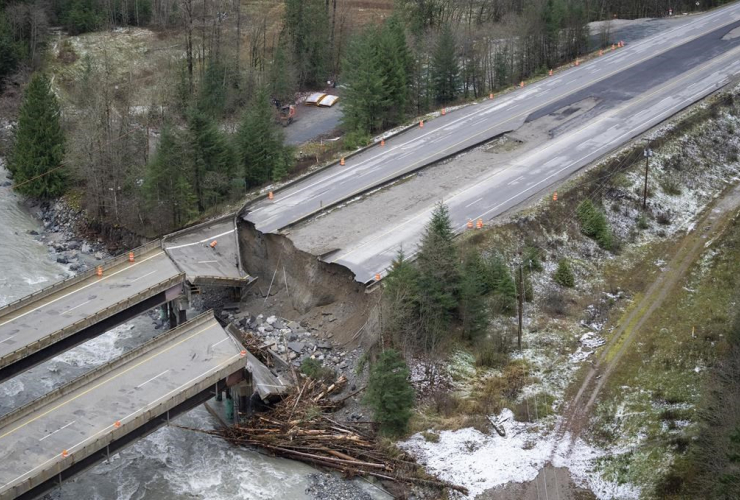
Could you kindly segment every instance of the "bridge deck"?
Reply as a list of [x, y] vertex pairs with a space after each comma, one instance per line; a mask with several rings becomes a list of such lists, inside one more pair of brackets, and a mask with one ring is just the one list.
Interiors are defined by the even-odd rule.
[[127, 254], [103, 263], [103, 276], [98, 276], [94, 270], [58, 283], [0, 309], [0, 369], [18, 361], [149, 298], [167, 291], [184, 281], [184, 277], [159, 246], [159, 241], [136, 250], [134, 263], [130, 262]]
[[135, 350], [0, 419], [0, 499], [14, 498], [47, 481], [138, 428], [243, 368], [246, 363], [241, 346], [216, 322], [211, 313], [206, 313], [155, 339]]

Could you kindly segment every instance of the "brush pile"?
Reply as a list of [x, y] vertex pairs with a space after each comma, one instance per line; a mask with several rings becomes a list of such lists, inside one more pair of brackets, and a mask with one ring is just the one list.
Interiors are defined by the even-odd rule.
[[342, 375], [334, 383], [328, 386], [309, 378], [301, 382], [300, 388], [284, 398], [269, 411], [253, 415], [247, 422], [237, 426], [211, 431], [235, 445], [255, 447], [269, 451], [273, 455], [305, 462], [317, 466], [338, 471], [349, 477], [360, 475], [376, 477], [385, 480], [419, 484], [439, 488], [450, 488], [466, 494], [466, 489], [446, 482], [437, 480], [421, 473], [418, 464], [410, 457], [396, 449], [391, 452], [382, 448], [377, 441], [377, 424], [368, 421], [350, 422], [339, 422], [330, 415], [359, 390], [340, 399], [330, 399], [331, 396], [341, 391], [347, 380]]

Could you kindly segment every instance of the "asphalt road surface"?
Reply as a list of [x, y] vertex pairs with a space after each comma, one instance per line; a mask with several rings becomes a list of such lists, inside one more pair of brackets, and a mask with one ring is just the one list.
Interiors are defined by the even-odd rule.
[[139, 257], [133, 263], [125, 262], [106, 270], [101, 277], [94, 275], [83, 281], [64, 288], [49, 296], [30, 303], [26, 306], [0, 318], [0, 360], [17, 350], [29, 345], [79, 321], [94, 316], [107, 308], [145, 291], [149, 288], [177, 277], [181, 273], [163, 251], [157, 248]]
[[[740, 19], [740, 5], [730, 5], [685, 24], [617, 50], [502, 97], [460, 109], [387, 141], [385, 147], [378, 146], [347, 160], [345, 166], [336, 165], [276, 193], [274, 200], [263, 200], [251, 206], [243, 216], [263, 232], [275, 232], [321, 211], [328, 206], [347, 200], [409, 172], [462, 151], [504, 133], [517, 129], [533, 114], [553, 106], [561, 107], [564, 99], [579, 99], [582, 92], [588, 93], [589, 87], [602, 82], [601, 91], [614, 89], [614, 95], [606, 97], [594, 116], [647, 89], [669, 80], [688, 67], [707, 60], [736, 46], [737, 40], [720, 40]], [[677, 68], [672, 67], [677, 55], [679, 59], [687, 59], [688, 63]]]
[[[239, 264], [238, 247], [234, 216], [225, 218], [189, 229], [166, 238], [163, 245], [168, 255], [174, 260], [176, 264], [186, 275], [188, 281], [193, 284], [198, 277], [212, 277], [224, 279], [239, 280], [245, 279], [246, 275], [240, 271]], [[211, 246], [214, 241], [215, 245]]]
[[64, 450], [77, 461], [84, 457], [75, 454], [102, 449], [116, 429], [116, 421], [123, 430], [131, 422], [184, 391], [200, 384], [227, 368], [228, 374], [235, 373], [246, 364], [238, 343], [211, 317], [208, 321], [194, 321], [194, 325], [179, 329], [168, 334], [166, 341], [157, 345], [150, 351], [116, 366], [110, 371], [66, 394], [0, 427], [0, 498], [12, 498], [10, 491], [13, 486], [54, 467], [65, 459], [62, 455]]

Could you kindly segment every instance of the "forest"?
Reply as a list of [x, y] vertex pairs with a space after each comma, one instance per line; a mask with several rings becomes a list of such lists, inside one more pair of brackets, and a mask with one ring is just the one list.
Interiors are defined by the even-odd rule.
[[[14, 126], [0, 146], [19, 192], [47, 200], [66, 194], [75, 197], [91, 219], [151, 236], [173, 230], [241, 199], [247, 191], [292, 175], [298, 152], [284, 145], [283, 132], [276, 123], [273, 102], [295, 102], [297, 93], [323, 89], [327, 81], [338, 82], [342, 95], [344, 148], [366, 145], [376, 133], [404, 123], [431, 110], [488, 95], [537, 76], [594, 50], [587, 23], [597, 20], [667, 15], [669, 7], [678, 13], [717, 6], [722, 0], [712, 0], [697, 7], [693, 1], [571, 0], [406, 0], [370, 2], [372, 15], [359, 15], [366, 3], [353, 0], [274, 0], [270, 2], [196, 0], [1, 0], [0, 11], [0, 114]], [[132, 72], [124, 75], [114, 49], [80, 57], [75, 49], [76, 37], [97, 33], [118, 33], [125, 28], [144, 30], [167, 42], [169, 60], [160, 68], [145, 106], [141, 102], [142, 84]], [[82, 68], [70, 78], [55, 78], [59, 68], [75, 64]], [[605, 47], [611, 42], [606, 34], [599, 43]]]

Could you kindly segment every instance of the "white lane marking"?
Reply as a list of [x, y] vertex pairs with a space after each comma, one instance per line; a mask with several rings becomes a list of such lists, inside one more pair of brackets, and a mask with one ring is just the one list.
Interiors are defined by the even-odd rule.
[[77, 421], [75, 420], [73, 421], [43, 437], [39, 439], [40, 442], [68, 427], [72, 425]]
[[55, 299], [24, 313], [2, 323], [0, 323], [0, 327], [5, 325], [38, 310], [65, 298], [97, 284], [114, 276], [123, 272], [127, 271], [136, 266], [160, 255], [164, 255], [164, 252], [160, 252], [145, 259], [139, 261], [118, 271], [104, 276], [97, 279], [93, 282], [65, 295], [59, 297]]
[[0, 343], [4, 343], [4, 342], [8, 341], [18, 335], [16, 334], [17, 335], [12, 335], [1, 341], [0, 342]]
[[227, 338], [224, 339], [216, 343], [211, 346], [212, 348], [220, 344], [229, 340], [228, 336]]
[[231, 230], [218, 234], [196, 242], [187, 244], [179, 245], [175, 246], [165, 247], [165, 250], [170, 250], [182, 248], [191, 246], [212, 241], [216, 238], [227, 235], [234, 232], [236, 230], [231, 228]]
[[137, 386], [135, 387], [138, 389], [142, 387], [152, 381], [169, 372], [171, 370], [169, 369], [168, 369], [153, 377], [148, 380]]
[[[366, 160], [365, 159], [351, 168], [356, 168], [366, 163], [382, 157], [395, 149], [400, 148], [424, 138], [430, 135], [441, 131], [445, 128], [457, 123], [477, 116], [490, 107], [491, 101], [483, 101], [480, 108], [465, 116], [453, 121], [446, 125], [442, 125], [440, 129], [436, 129], [423, 134], [400, 145], [391, 147], [386, 151]], [[569, 96], [587, 87], [603, 81], [612, 76], [618, 73], [634, 67], [643, 62], [649, 59], [659, 56], [679, 45], [675, 45], [655, 53], [635, 62], [627, 61], [627, 66], [619, 69], [607, 74], [600, 79], [595, 80], [556, 97], [546, 102], [540, 107], [535, 109], [540, 109], [558, 100]], [[280, 201], [284, 200], [322, 183], [344, 174], [350, 171], [349, 165], [348, 167], [295, 191], [286, 194]], [[498, 102], [496, 105], [502, 104], [502, 107], [509, 107], [520, 98], [528, 97], [534, 91], [538, 91], [540, 86], [545, 86], [535, 81], [535, 87], [529, 87], [527, 91], [521, 92], [503, 103]], [[489, 130], [515, 120], [532, 111], [524, 111], [524, 112], [509, 118], [506, 120], [493, 125], [479, 134], [476, 134], [442, 151], [446, 151]], [[635, 52], [635, 48], [639, 48], [642, 44], [652, 40], [648, 39], [630, 45], [626, 51], [623, 50], [619, 52], [620, 56], [626, 56], [631, 52]], [[682, 29], [686, 30], [687, 28], [708, 18], [695, 21], [684, 26], [679, 26], [674, 29], [658, 34], [653, 37], [657, 39], [675, 30]], [[557, 80], [564, 79], [568, 76], [578, 75], [582, 72], [577, 68], [571, 71], [565, 72], [554, 78]], [[682, 41], [681, 44], [685, 44], [706, 34], [706, 32], [701, 32], [700, 34], [687, 40]], [[668, 37], [667, 44], [678, 42]], [[250, 215], [255, 213], [263, 207], [250, 211]], [[263, 222], [260, 227], [265, 227], [268, 222]], [[727, 22], [724, 26], [731, 24], [735, 20]], [[579, 81], [577, 76], [573, 78], [574, 82]], [[428, 158], [420, 160], [417, 164], [427, 160]], [[552, 80], [542, 80], [542, 82], [552, 82]], [[356, 192], [347, 196], [349, 197], [355, 196]], [[270, 220], [281, 215], [281, 213], [269, 219]], [[711, 30], [720, 29], [710, 26]], [[612, 62], [616, 62], [617, 58], [613, 58]], [[385, 178], [384, 179], [378, 182], [384, 182]]]
[[198, 264], [217, 263], [218, 261], [216, 260], [210, 260], [206, 261], [198, 261]]
[[522, 175], [511, 181], [506, 185], [512, 185], [518, 183], [518, 181], [519, 181], [524, 178], [524, 175]]
[[134, 279], [131, 281], [132, 283], [137, 281], [141, 279], [151, 275], [157, 272], [156, 270], [154, 271], [153, 271], [144, 275]]
[[483, 197], [481, 197], [477, 199], [465, 206], [465, 208], [467, 208], [477, 203], [483, 199]]
[[63, 313], [61, 314], [67, 314], [72, 311], [89, 303], [92, 302], [92, 298], [91, 300], [88, 300], [76, 306], [72, 307], [68, 309]]
[[[174, 393], [181, 391], [186, 386], [208, 375], [218, 371], [223, 366], [225, 366], [232, 362], [233, 359], [241, 357], [241, 354], [236, 354], [214, 368], [210, 369], [195, 377], [161, 397], [150, 403], [136, 410], [120, 420], [122, 422], [141, 411]], [[32, 473], [37, 470], [58, 459], [59, 455], [55, 455], [41, 464], [11, 480], [0, 487], [4, 488]], [[108, 429], [115, 428], [112, 423], [91, 436], [68, 448], [67, 451], [71, 453], [72, 450], [86, 443], [86, 442], [97, 438], [97, 436], [107, 431]], [[5, 437], [0, 435], [0, 438]]]

